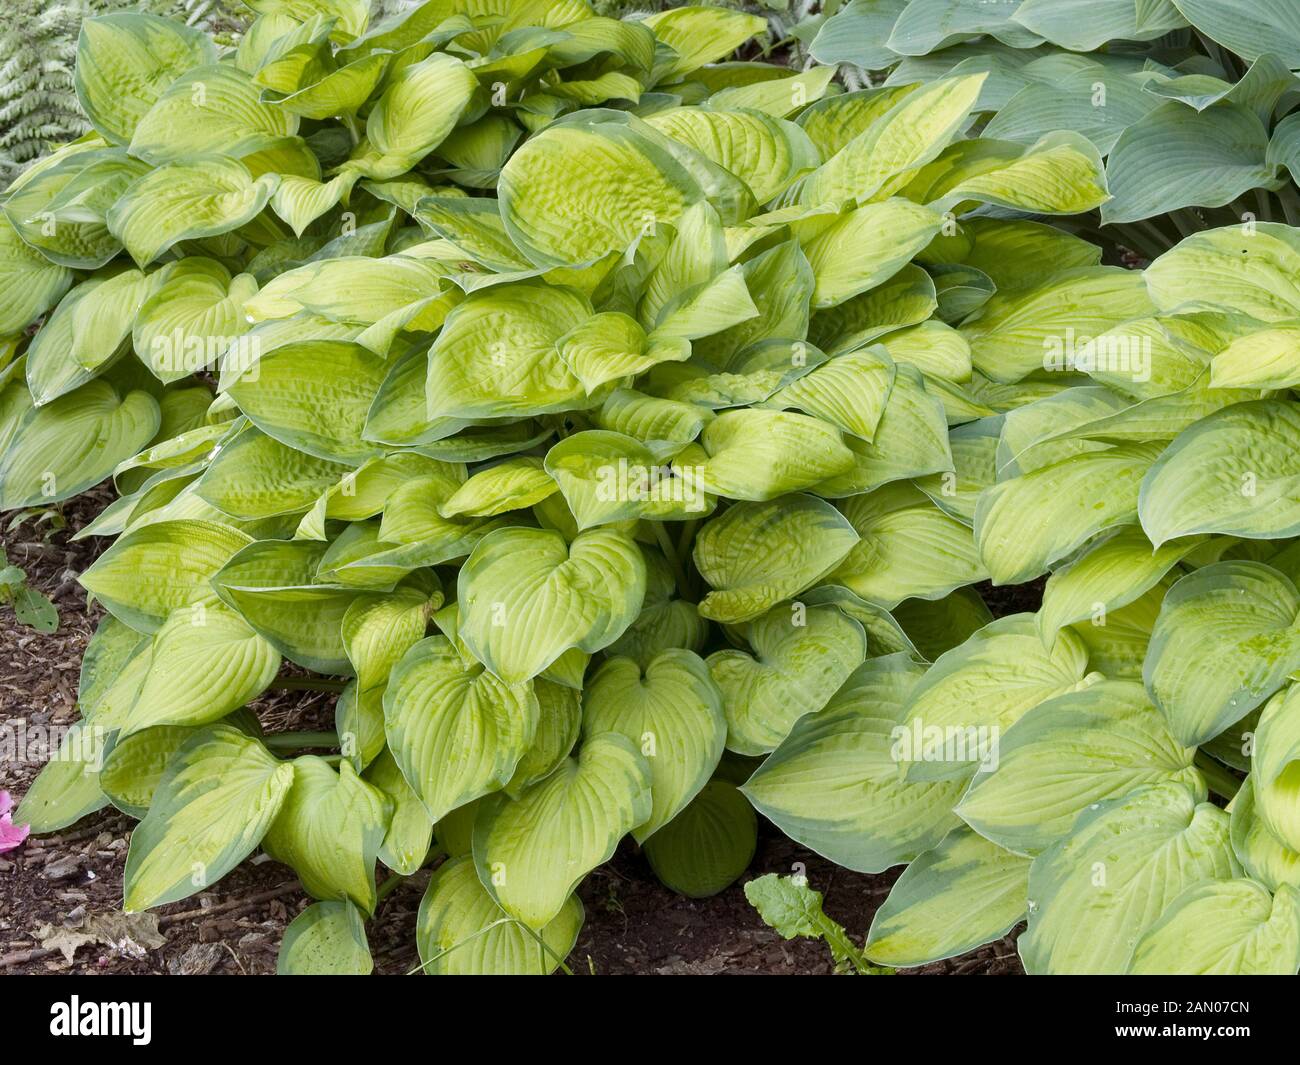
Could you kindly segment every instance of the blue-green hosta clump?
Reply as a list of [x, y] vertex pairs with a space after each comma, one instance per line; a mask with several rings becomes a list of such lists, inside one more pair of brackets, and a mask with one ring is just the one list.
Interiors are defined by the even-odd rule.
[[[974, 138], [986, 72], [931, 79], [905, 94], [842, 90], [827, 66], [804, 71], [727, 59], [765, 24], [727, 8], [674, 8], [637, 22], [596, 17], [582, 0], [432, 0], [372, 27], [360, 2], [266, 4], [233, 51], [181, 25], [133, 13], [86, 22], [76, 80], [95, 132], [40, 161], [4, 194], [0, 227], [0, 509], [58, 502], [111, 477], [119, 497], [83, 533], [114, 540], [81, 581], [108, 613], [85, 655], [76, 724], [16, 815], [46, 833], [110, 804], [139, 818], [126, 864], [125, 907], [139, 911], [205, 890], [259, 848], [294, 869], [315, 902], [287, 931], [282, 972], [368, 972], [365, 922], [390, 884], [435, 864], [416, 933], [425, 972], [547, 972], [563, 965], [584, 919], [576, 888], [629, 835], [667, 886], [693, 897], [717, 893], [744, 873], [755, 849], [756, 809], [798, 841], [857, 871], [910, 864], [871, 928], [866, 958], [906, 966], [972, 949], [1030, 915], [1021, 950], [1031, 971], [1295, 971], [1299, 943], [1291, 782], [1297, 702], [1285, 685], [1300, 666], [1297, 439], [1300, 237], [1285, 225], [1250, 225], [1193, 236], [1141, 273], [1101, 264], [1102, 249], [1043, 222], [1109, 203], [1099, 147], [1068, 127], [994, 150]], [[255, 700], [285, 684], [338, 689], [335, 733], [263, 735]], [[994, 619], [973, 584], [1017, 584], [1050, 574], [1041, 612]], [[1227, 792], [1252, 769], [1229, 814], [1207, 801], [1207, 783]]]
[[1300, 203], [1294, 184], [1300, 172], [1300, 118], [1295, 111], [1300, 83], [1300, 7], [1281, 0], [852, 0], [820, 23], [810, 51], [822, 62], [847, 64], [884, 74], [876, 91], [883, 99], [896, 99], [937, 78], [986, 73], [977, 108], [982, 117], [977, 153], [993, 155], [1063, 128], [1087, 137], [1105, 158], [1110, 198], [1087, 226], [1151, 258], [1193, 230], [1250, 217], [1300, 224]]

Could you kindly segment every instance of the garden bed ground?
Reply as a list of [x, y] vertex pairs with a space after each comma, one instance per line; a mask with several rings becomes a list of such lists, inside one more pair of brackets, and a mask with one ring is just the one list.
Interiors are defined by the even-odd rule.
[[[32, 840], [0, 858], [0, 973], [272, 973], [283, 929], [310, 901], [289, 869], [268, 859], [247, 862], [209, 891], [123, 922], [119, 915], [123, 868], [132, 820], [109, 807], [53, 837]], [[740, 884], [707, 901], [684, 899], [661, 886], [629, 842], [608, 865], [589, 875], [581, 890], [588, 917], [570, 963], [577, 974], [823, 974], [832, 971], [828, 953], [819, 942], [785, 941], [764, 925], [746, 901]], [[10, 561], [26, 570], [32, 583], [54, 600], [62, 619], [57, 634], [46, 636], [18, 625], [11, 610], [0, 607], [0, 726], [66, 725], [73, 721], [80, 659], [101, 612], [87, 607], [76, 577], [96, 556], [100, 542], [69, 540], [111, 497], [103, 488], [65, 506], [66, 529], [46, 535], [48, 526], [21, 525], [0, 535]], [[860, 940], [897, 874], [865, 875], [848, 872], [792, 843], [765, 823], [748, 877], [770, 872], [789, 873], [802, 862], [811, 885], [825, 894], [825, 910]], [[414, 945], [415, 916], [425, 877], [418, 877], [384, 899], [369, 934], [379, 973], [408, 973], [420, 964]], [[265, 729], [332, 728], [332, 695], [283, 691], [256, 704]], [[991, 975], [1021, 973], [1012, 935], [962, 957], [912, 971], [923, 973]], [[40, 765], [0, 761], [0, 787], [20, 799]], [[1035, 589], [1017, 590], [990, 603], [996, 614], [1034, 608]]]

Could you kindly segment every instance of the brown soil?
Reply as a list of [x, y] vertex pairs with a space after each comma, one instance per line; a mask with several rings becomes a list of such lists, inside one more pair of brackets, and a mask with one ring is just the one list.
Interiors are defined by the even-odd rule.
[[[121, 903], [123, 867], [132, 820], [109, 807], [55, 836], [35, 839], [0, 857], [0, 973], [272, 974], [283, 929], [310, 901], [289, 869], [263, 857], [246, 862], [212, 890], [151, 912], [129, 928], [79, 945], [65, 930], [86, 930], [94, 918], [117, 913]], [[577, 974], [828, 974], [833, 966], [822, 944], [807, 940], [785, 941], [762, 923], [737, 884], [710, 900], [687, 900], [661, 886], [630, 842], [608, 864], [589, 875], [581, 890], [588, 918], [569, 963]], [[100, 615], [74, 580], [102, 549], [103, 542], [68, 540], [111, 498], [104, 488], [65, 505], [66, 529], [52, 532], [47, 522], [0, 530], [0, 539], [12, 563], [25, 569], [33, 585], [52, 597], [61, 614], [59, 632], [47, 637], [18, 625], [11, 610], [0, 606], [0, 726], [68, 724], [74, 719], [80, 657]], [[846, 871], [794, 844], [764, 823], [750, 874], [787, 873], [802, 862], [811, 885], [825, 895], [825, 910], [860, 941], [898, 872], [867, 876]], [[416, 876], [384, 899], [368, 932], [378, 972], [407, 974], [419, 964], [414, 945], [415, 914], [426, 877]], [[332, 727], [332, 696], [283, 691], [256, 704], [266, 730]], [[967, 955], [910, 972], [964, 975], [1021, 973], [1013, 934]], [[40, 765], [0, 762], [0, 786], [20, 799]], [[998, 591], [995, 614], [1035, 608], [1035, 589]], [[69, 961], [59, 949], [60, 940], [75, 952]]]

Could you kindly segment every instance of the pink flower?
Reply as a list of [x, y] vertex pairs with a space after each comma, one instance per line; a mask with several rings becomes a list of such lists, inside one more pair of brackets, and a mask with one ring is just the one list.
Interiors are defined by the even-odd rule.
[[13, 807], [12, 799], [7, 791], [0, 790], [0, 854], [15, 849], [29, 836], [30, 829], [29, 825], [15, 826], [12, 822], [10, 813]]

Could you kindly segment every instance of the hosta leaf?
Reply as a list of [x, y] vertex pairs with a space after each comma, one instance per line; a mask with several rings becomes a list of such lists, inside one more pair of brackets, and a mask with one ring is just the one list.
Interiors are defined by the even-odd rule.
[[[473, 838], [474, 861], [482, 884], [507, 914], [540, 932], [562, 912], [574, 888], [589, 870], [609, 859], [622, 835], [648, 819], [652, 808], [650, 771], [646, 761], [624, 735], [598, 734], [587, 738], [576, 758], [567, 758], [553, 774], [529, 788], [514, 800], [499, 794], [484, 800], [476, 817]], [[549, 857], [557, 852], [567, 855], [562, 866]]]
[[536, 933], [537, 938], [508, 915], [496, 903], [478, 879], [473, 860], [467, 855], [451, 859], [435, 871], [420, 906], [415, 934], [424, 973], [432, 975], [545, 975], [555, 971], [572, 950], [585, 917], [577, 895], [569, 895], [558, 913]]
[[605, 528], [581, 532], [569, 546], [558, 532], [508, 527], [494, 531], [480, 541], [459, 573], [460, 636], [477, 659], [509, 684], [532, 679], [571, 647], [593, 653], [612, 643], [638, 616], [645, 595], [646, 569], [639, 547], [623, 533]]
[[1197, 800], [1190, 788], [1173, 782], [1145, 786], [1086, 815], [1072, 835], [1035, 857], [1029, 875], [1029, 928], [1019, 939], [1019, 952], [1028, 973], [1115, 974], [1127, 971], [1138, 943], [1174, 899], [1190, 886], [1205, 881], [1231, 879], [1240, 873], [1228, 841], [1228, 816], [1216, 807]]
[[1104, 625], [1106, 612], [1126, 606], [1158, 583], [1192, 551], [1205, 541], [1198, 537], [1188, 538], [1154, 549], [1140, 528], [1127, 526], [1099, 541], [1078, 558], [1057, 570], [1048, 578], [1039, 615], [1039, 628], [1045, 640], [1052, 640], [1059, 629], [1091, 618]]
[[325, 545], [316, 542], [263, 540], [250, 544], [231, 557], [211, 581], [219, 596], [286, 657], [306, 668], [326, 673], [349, 673], [352, 669], [341, 632], [342, 620], [359, 593], [336, 584], [317, 583], [316, 575], [326, 551]]
[[248, 328], [241, 313], [244, 302], [256, 292], [257, 284], [250, 275], [242, 274], [233, 280], [224, 266], [213, 260], [196, 257], [184, 260], [150, 293], [134, 317], [132, 340], [135, 350], [163, 382], [177, 381], [199, 370], [211, 368]]
[[852, 0], [843, 9], [823, 21], [810, 47], [811, 54], [822, 64], [852, 63], [867, 70], [885, 69], [896, 61], [897, 55], [887, 44], [893, 27], [908, 4], [908, 0]]
[[173, 610], [156, 633], [151, 645], [149, 666], [135, 700], [122, 724], [122, 735], [158, 724], [198, 726], [216, 721], [255, 698], [271, 684], [280, 669], [280, 654], [236, 613], [219, 603], [203, 603]]
[[610, 252], [624, 252], [641, 233], [650, 232], [658, 222], [673, 224], [687, 206], [704, 198], [696, 178], [666, 148], [632, 126], [607, 122], [553, 124], [526, 142], [503, 167], [498, 188], [502, 215], [512, 240], [530, 261], [541, 267], [574, 266], [593, 262]]
[[384, 751], [386, 742], [384, 727], [382, 701], [384, 685], [363, 689], [355, 679], [347, 683], [335, 704], [334, 720], [341, 753], [360, 771], [364, 770]]
[[1152, 308], [1141, 273], [1110, 267], [1082, 267], [1061, 271], [1027, 289], [1005, 291], [1001, 288], [984, 306], [972, 323], [963, 324], [962, 331], [970, 343], [973, 367], [996, 381], [1010, 384], [1050, 365], [1053, 356], [1077, 337], [1079, 342], [1100, 335], [1120, 323], [1152, 313]]
[[485, 517], [532, 506], [558, 491], [558, 485], [544, 469], [541, 460], [531, 455], [508, 459], [479, 471], [470, 478], [439, 507], [443, 517], [472, 516]]
[[961, 588], [938, 600], [909, 599], [895, 607], [891, 614], [923, 660], [934, 661], [942, 654], [956, 647], [993, 620], [991, 613], [978, 592], [971, 588]]
[[1195, 533], [1226, 533], [1254, 539], [1289, 537], [1300, 533], [1300, 477], [1291, 458], [1300, 442], [1300, 406], [1282, 399], [1235, 404], [1213, 413], [1179, 435], [1151, 467], [1142, 484], [1138, 510], [1145, 532], [1157, 544]]
[[[1189, 74], [1166, 80], [1153, 79], [1144, 86], [1150, 94], [1180, 101], [1200, 112], [1222, 101], [1238, 103], [1253, 110], [1267, 126], [1279, 97], [1293, 84], [1294, 76], [1279, 57], [1269, 51], [1252, 63], [1239, 82], [1233, 84], [1207, 74]], [[1266, 161], [1275, 162], [1271, 143]]]
[[108, 737], [102, 728], [79, 722], [70, 726], [47, 762], [29, 787], [13, 813], [14, 823], [29, 825], [32, 832], [40, 834], [57, 831], [74, 824], [82, 818], [108, 805], [110, 801], [99, 784], [100, 767], [103, 763]]
[[[327, 257], [284, 272], [271, 279], [246, 305], [246, 313], [254, 321], [291, 316], [305, 309], [333, 321], [373, 325], [390, 314], [399, 313], [441, 294], [442, 274], [436, 263], [399, 255], [376, 258], [354, 251], [337, 257]], [[439, 318], [429, 328], [441, 323]]]
[[752, 37], [765, 31], [766, 25], [763, 19], [754, 15], [707, 5], [674, 8], [650, 15], [643, 21], [654, 33], [657, 40], [669, 46], [675, 54], [663, 69], [656, 69], [659, 81], [675, 81], [705, 65], [725, 58]]
[[[77, 707], [84, 719], [99, 717], [101, 707], [115, 695], [114, 689], [133, 682], [137, 688], [147, 664], [150, 638], [108, 614], [101, 620], [88, 644], [82, 661], [78, 687]], [[129, 706], [129, 701], [111, 713], [111, 722], [116, 722]]]
[[[803, 129], [782, 117], [753, 110], [732, 110], [726, 108], [743, 105], [714, 97], [709, 111], [683, 107], [658, 112], [646, 120], [653, 128], [695, 149], [745, 182], [759, 203], [765, 203], [788, 187], [801, 173], [812, 170], [821, 163], [821, 156]], [[789, 99], [792, 90], [782, 86], [780, 91]]]
[[1118, 139], [1107, 162], [1107, 178], [1112, 198], [1101, 207], [1105, 223], [1125, 223], [1186, 206], [1218, 207], [1273, 178], [1274, 166], [1266, 160], [1268, 132], [1255, 113], [1239, 105], [1226, 102], [1199, 113], [1173, 100], [1157, 108], [1125, 129]]
[[318, 756], [301, 756], [293, 761], [294, 781], [263, 842], [268, 854], [294, 868], [309, 893], [320, 898], [350, 900], [368, 914], [375, 906], [374, 865], [391, 816], [392, 803], [383, 793], [358, 777], [350, 762], [342, 760], [337, 771]]
[[833, 570], [860, 539], [847, 519], [827, 503], [809, 495], [796, 495], [765, 503], [739, 503], [705, 525], [695, 540], [694, 557], [698, 570], [712, 588], [699, 605], [702, 616], [727, 624], [754, 620], [779, 602], [810, 586]]
[[262, 143], [267, 139], [293, 136], [297, 131], [298, 117], [260, 102], [260, 88], [244, 72], [229, 64], [214, 64], [191, 69], [167, 87], [136, 125], [130, 144], [131, 154], [156, 165], [211, 154], [243, 154], [236, 150]]
[[1172, 0], [1180, 13], [1194, 26], [1231, 51], [1251, 62], [1266, 53], [1277, 53], [1290, 68], [1300, 64], [1300, 19], [1294, 9], [1279, 0]]
[[1168, 584], [1163, 581], [1129, 605], [1096, 617], [1097, 622], [1104, 620], [1104, 624], [1095, 624], [1092, 620], [1071, 626], [1067, 629], [1081, 640], [1086, 648], [1090, 670], [1108, 677], [1140, 680], [1152, 633]]
[[131, 324], [152, 286], [149, 278], [140, 270], [124, 270], [112, 276], [87, 285], [86, 290], [70, 309], [69, 357], [88, 370], [97, 370], [111, 359], [131, 329]]
[[313, 904], [297, 916], [286, 928], [277, 960], [277, 975], [319, 975], [360, 976], [369, 975], [373, 970], [373, 962], [366, 937], [363, 916], [351, 901], [321, 901]]
[[272, 94], [268, 102], [287, 113], [307, 118], [321, 120], [354, 112], [363, 106], [384, 77], [391, 58], [383, 53], [375, 53], [349, 62], [312, 83], [298, 87], [286, 95]]
[[[971, 381], [972, 371], [969, 344], [961, 333], [941, 322], [928, 321], [884, 335], [878, 342], [895, 362], [912, 364], [928, 378], [957, 382]], [[948, 295], [942, 291], [936, 291], [941, 307]], [[942, 289], [942, 280], [936, 285]]]
[[1175, 735], [1188, 744], [1199, 744], [1212, 738], [1266, 700], [1300, 665], [1300, 596], [1291, 580], [1265, 564], [1246, 561], [1227, 561], [1204, 567], [1180, 579], [1165, 596], [1144, 668], [1144, 679], [1155, 703], [1163, 710]]
[[294, 449], [319, 458], [356, 465], [379, 452], [376, 446], [362, 439], [367, 413], [387, 371], [383, 361], [360, 345], [342, 341], [306, 341], [284, 345], [262, 356], [250, 370], [232, 383], [226, 391], [259, 429]]
[[1204, 796], [1204, 787], [1192, 765], [1193, 750], [1176, 741], [1162, 715], [1152, 706], [1140, 684], [1132, 681], [1105, 681], [1052, 699], [1031, 710], [1014, 725], [1000, 741], [995, 763], [977, 772], [970, 789], [957, 805], [956, 813], [985, 838], [1018, 854], [1035, 854], [1071, 832], [1081, 816], [1099, 802], [1122, 797], [1140, 785], [1168, 780], [1187, 785]]
[[978, 556], [970, 528], [938, 508], [919, 491], [909, 485], [889, 485], [867, 495], [855, 496], [842, 505], [843, 513], [861, 538], [830, 577], [866, 600], [891, 609], [910, 597], [937, 599], [962, 586], [983, 579], [987, 574]]
[[666, 650], [654, 658], [644, 669], [627, 657], [607, 660], [585, 684], [582, 702], [583, 734], [618, 733], [630, 740], [645, 756], [650, 773], [652, 807], [649, 819], [633, 828], [633, 837], [641, 844], [680, 814], [706, 783], [723, 753], [726, 731], [721, 694], [704, 662], [690, 650]]
[[1002, 936], [1024, 917], [1027, 905], [1029, 860], [1008, 852], [962, 826], [957, 828], [908, 866], [874, 916], [864, 949], [871, 961], [893, 966], [916, 966], [960, 954]]
[[406, 781], [392, 754], [385, 748], [367, 768], [364, 774], [366, 781], [385, 794], [393, 803], [393, 810], [386, 834], [378, 852], [379, 860], [399, 875], [408, 876], [414, 874], [424, 863], [430, 852], [433, 824], [419, 797]]
[[754, 653], [731, 649], [719, 651], [707, 658], [709, 669], [723, 694], [723, 707], [727, 722], [727, 748], [743, 755], [763, 755], [779, 746], [799, 718], [821, 709], [866, 656], [867, 640], [860, 624], [832, 606], [807, 607], [796, 602], [788, 607], [778, 607], [745, 627], [744, 634]]
[[431, 611], [441, 603], [441, 593], [431, 599], [426, 590], [419, 587], [402, 586], [389, 593], [358, 597], [347, 610], [342, 623], [342, 638], [361, 689], [369, 689], [387, 683], [391, 670], [408, 650], [423, 637]]
[[100, 786], [115, 807], [138, 819], [146, 815], [157, 787], [173, 755], [195, 731], [191, 727], [162, 725], [145, 729], [114, 741], [99, 774]]
[[1300, 715], [1296, 712], [1300, 701], [1300, 688], [1292, 684], [1273, 697], [1264, 708], [1255, 731], [1251, 770], [1255, 808], [1260, 818], [1275, 837], [1290, 850], [1298, 850], [1296, 844], [1300, 842], [1300, 821], [1297, 817], [1296, 786], [1296, 765], [1300, 751]]
[[[779, 118], [787, 118], [803, 109], [808, 104], [824, 98], [834, 77], [831, 68], [814, 66], [803, 73], [786, 76], [784, 71], [776, 72], [779, 76], [766, 78], [747, 84], [738, 84], [718, 89], [709, 97], [707, 104], [711, 110], [754, 110]], [[760, 74], [767, 74], [773, 69], [757, 63], [756, 68]]]
[[800, 718], [787, 736], [741, 788], [754, 806], [793, 839], [842, 865], [858, 871], [877, 872], [908, 861], [935, 844], [958, 823], [951, 809], [965, 787], [965, 781], [908, 783], [901, 779], [894, 746], [906, 699], [925, 668], [903, 654], [898, 654], [869, 661], [852, 673], [823, 709]]
[[1284, 884], [1294, 887], [1300, 882], [1300, 854], [1289, 847], [1271, 830], [1258, 811], [1254, 791], [1253, 774], [1246, 777], [1229, 807], [1231, 838], [1234, 851], [1246, 874], [1273, 890]]
[[406, 66], [389, 84], [367, 118], [366, 137], [378, 152], [403, 160], [409, 166], [434, 149], [457, 124], [478, 87], [477, 79], [461, 59], [445, 53], [435, 53], [422, 62]]
[[132, 834], [125, 872], [125, 910], [135, 912], [181, 899], [209, 887], [242, 861], [261, 841], [280, 810], [295, 779], [294, 767], [271, 756], [261, 743], [226, 725], [216, 725], [194, 734], [176, 753], [158, 786], [148, 814]]
[[94, 380], [40, 407], [15, 426], [16, 433], [0, 457], [0, 509], [9, 510], [30, 506], [45, 506], [77, 495], [108, 477], [120, 463], [141, 449], [158, 431], [161, 413], [156, 399], [146, 391], [131, 391], [123, 397], [106, 381]]
[[606, 382], [642, 373], [660, 363], [685, 361], [691, 354], [691, 344], [681, 336], [656, 335], [649, 338], [635, 319], [617, 312], [603, 312], [593, 316], [557, 341], [560, 357], [589, 394]]
[[896, 366], [884, 349], [877, 346], [846, 353], [816, 367], [809, 373], [775, 392], [767, 401], [767, 405], [776, 408], [795, 408], [835, 425], [844, 431], [868, 441], [873, 439], [895, 382]]
[[1294, 273], [1300, 261], [1300, 240], [1290, 226], [1259, 221], [1247, 239], [1238, 225], [1195, 233], [1152, 262], [1144, 274], [1152, 302], [1163, 312], [1205, 310], [1234, 311], [1268, 322], [1294, 318], [1300, 311], [1300, 285]]
[[255, 179], [243, 162], [210, 155], [199, 161], [177, 162], [161, 166], [133, 183], [106, 215], [110, 232], [121, 241], [138, 265], [145, 266], [180, 241], [210, 237], [229, 232], [253, 220], [268, 203], [279, 178], [269, 174]]
[[1113, 39], [1120, 38], [1146, 40], [1183, 25], [1183, 20], [1171, 5], [1160, 5], [1157, 18], [1140, 19], [1142, 5], [1119, 0], [1027, 0], [1015, 13], [1013, 20], [1031, 31], [1062, 47], [1083, 52], [1093, 50]]
[[301, 236], [310, 224], [336, 206], [347, 196], [357, 179], [355, 171], [346, 171], [326, 182], [320, 182], [311, 177], [296, 175], [283, 175], [272, 197], [270, 205], [272, 210], [291, 227], [296, 235]]
[[123, 144], [129, 142], [138, 122], [170, 84], [193, 66], [215, 62], [217, 51], [204, 31], [148, 13], [118, 12], [84, 20], [78, 41], [75, 80], [77, 99], [97, 130], [112, 142]]
[[832, 584], [822, 584], [807, 591], [801, 598], [810, 605], [832, 605], [861, 624], [867, 637], [868, 659], [901, 652], [919, 660], [921, 655], [901, 626], [889, 612], [858, 597], [848, 589]]
[[871, 203], [839, 215], [827, 226], [818, 219], [807, 237], [801, 237], [801, 243], [814, 275], [815, 283], [812, 304], [814, 308], [832, 307], [887, 280], [928, 244], [940, 230], [944, 220], [938, 213], [904, 199], [894, 198], [880, 203]]
[[324, 15], [337, 21], [331, 32], [332, 39], [339, 41], [350, 41], [358, 36], [365, 27], [368, 17], [368, 9], [363, 0], [252, 0], [246, 6], [262, 15], [287, 17], [296, 22], [304, 22]]
[[[1158, 106], [1159, 100], [1144, 89], [1140, 80], [1120, 70], [1111, 70], [1099, 64], [1090, 63], [1079, 69], [1070, 71], [1058, 79], [1031, 81], [1011, 98], [990, 120], [984, 131], [984, 136], [1028, 144], [1055, 130], [1073, 130], [1091, 140], [1103, 154], [1109, 152], [1124, 129]], [[1104, 100], [1104, 106], [1096, 106], [1098, 100]]]
[[1037, 36], [1010, 19], [1019, 5], [1013, 0], [996, 0], [972, 5], [959, 0], [924, 0], [903, 10], [893, 26], [888, 39], [888, 48], [899, 55], [920, 56], [965, 39], [970, 35], [987, 34], [1015, 47], [1030, 47], [1042, 42]]
[[847, 471], [853, 465], [853, 455], [844, 444], [838, 429], [817, 419], [793, 413], [763, 410], [726, 411], [707, 426], [700, 440], [709, 457], [697, 474], [705, 491], [739, 500], [763, 501], [813, 485]]
[[1139, 486], [1162, 449], [1159, 444], [1124, 444], [1102, 451], [1081, 454], [995, 485], [980, 495], [975, 514], [975, 535], [981, 556], [995, 584], [1017, 584], [1036, 577], [1102, 529], [1131, 522], [1137, 515]]
[[212, 597], [210, 581], [233, 556], [252, 541], [248, 535], [233, 528], [210, 521], [180, 520], [151, 524], [123, 535], [80, 577], [80, 583], [116, 615], [139, 631], [156, 631], [173, 611]]
[[1173, 901], [1137, 944], [1129, 970], [1131, 974], [1192, 975], [1294, 975], [1300, 967], [1300, 890], [1283, 884], [1274, 896], [1258, 882], [1248, 879], [1206, 881], [1188, 888]]
[[151, 169], [147, 163], [130, 157], [121, 148], [96, 148], [89, 144], [69, 146], [44, 161], [53, 165], [33, 167], [12, 187], [5, 199], [3, 211], [23, 239], [51, 262], [73, 268], [94, 270], [108, 262], [122, 249], [120, 243], [106, 230], [104, 214], [130, 184]]
[[7, 218], [0, 220], [0, 335], [8, 336], [19, 332], [57, 303], [72, 284], [75, 277], [69, 268], [50, 262], [21, 238]]
[[305, 454], [250, 426], [223, 442], [197, 485], [197, 494], [218, 509], [237, 518], [250, 519], [266, 518], [303, 511], [349, 472], [349, 466]]
[[590, 304], [578, 292], [535, 282], [488, 289], [472, 295], [451, 312], [429, 355], [426, 418], [440, 415], [468, 418], [515, 416], [570, 409], [587, 405], [585, 389], [560, 355], [555, 343], [591, 316]]
[[832, 356], [852, 351], [885, 334], [926, 320], [937, 308], [935, 284], [928, 274], [915, 264], [908, 264], [881, 285], [835, 307], [820, 311], [809, 321], [809, 338]]
[[799, 203], [810, 205], [881, 199], [906, 183], [914, 169], [928, 162], [941, 152], [966, 120], [986, 78], [983, 74], [939, 80], [904, 96], [796, 188]]
[[757, 822], [752, 808], [735, 786], [723, 780], [713, 780], [671, 821], [645, 843], [646, 856], [656, 876], [671, 890], [691, 898], [704, 898], [717, 894], [736, 881], [750, 865], [756, 846]]
[[1002, 424], [1001, 418], [991, 417], [960, 425], [949, 433], [949, 445], [953, 469], [915, 479], [914, 484], [944, 512], [973, 527], [975, 510], [981, 493], [996, 482], [996, 456]]
[[504, 271], [520, 271], [529, 269], [529, 263], [521, 257], [508, 236], [495, 199], [458, 196], [427, 196], [419, 200], [415, 209], [417, 222], [450, 241], [468, 257], [490, 269]]
[[902, 722], [906, 733], [900, 735], [899, 761], [905, 764], [908, 781], [967, 779], [978, 767], [996, 759], [1000, 734], [1045, 700], [1084, 687], [1087, 662], [1083, 645], [1073, 633], [1063, 632], [1051, 649], [1042, 646], [1031, 615], [1019, 614], [997, 619], [956, 648], [942, 655], [910, 694]]
[[1282, 326], [1251, 333], [1234, 340], [1215, 356], [1211, 365], [1211, 386], [1215, 388], [1232, 388], [1237, 387], [1279, 389], [1300, 385], [1300, 330], [1293, 326]]
[[572, 750], [577, 742], [582, 723], [581, 691], [540, 676], [532, 682], [539, 709], [537, 727], [531, 744], [517, 763], [515, 770], [504, 790], [513, 797], [517, 797], [525, 788], [549, 775]]
[[853, 456], [853, 466], [841, 474], [822, 481], [814, 487], [817, 494], [833, 498], [859, 495], [894, 481], [952, 471], [953, 461], [948, 439], [947, 422], [941, 394], [933, 390], [919, 371], [909, 363], [897, 363], [894, 382], [872, 441], [851, 434], [843, 439]]
[[610, 431], [593, 430], [570, 435], [550, 449], [544, 462], [547, 475], [559, 486], [579, 530], [638, 517], [664, 521], [691, 517], [712, 509], [712, 500], [704, 493], [699, 480], [699, 460], [704, 457], [698, 447], [687, 447], [670, 462], [663, 462], [661, 445], [648, 446], [631, 437]]
[[413, 481], [445, 475], [459, 477], [461, 468], [412, 452], [397, 452], [368, 460], [354, 471], [350, 470], [320, 496], [308, 514], [302, 518], [295, 533], [296, 538], [326, 539], [325, 522], [330, 519], [357, 521], [381, 514], [394, 494]]
[[468, 665], [447, 639], [437, 635], [415, 644], [395, 667], [384, 694], [385, 729], [392, 754], [409, 784], [424, 804], [431, 821], [436, 821], [452, 810], [507, 784], [538, 729], [539, 704], [529, 685], [507, 685], [475, 663]]

